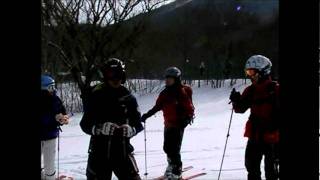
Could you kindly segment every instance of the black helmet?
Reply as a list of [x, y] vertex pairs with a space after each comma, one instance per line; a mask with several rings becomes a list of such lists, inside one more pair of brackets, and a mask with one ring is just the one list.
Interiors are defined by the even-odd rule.
[[178, 80], [181, 80], [181, 71], [176, 67], [170, 67], [166, 69], [165, 74], [165, 78], [172, 77]]
[[107, 60], [102, 64], [101, 71], [105, 80], [116, 79], [118, 79], [122, 81], [121, 83], [124, 84], [126, 80], [125, 68], [125, 64], [120, 60], [116, 58], [111, 58]]

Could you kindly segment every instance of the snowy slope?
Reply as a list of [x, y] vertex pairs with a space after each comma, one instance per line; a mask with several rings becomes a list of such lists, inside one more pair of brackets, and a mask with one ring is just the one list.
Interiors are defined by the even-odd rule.
[[[194, 169], [187, 172], [186, 174], [203, 171], [208, 174], [197, 179], [204, 179], [213, 180], [217, 179], [223, 151], [232, 106], [228, 104], [228, 98], [231, 91], [230, 87], [215, 89], [205, 85], [200, 88], [193, 86], [194, 94], [194, 102], [196, 109], [196, 118], [193, 125], [186, 128], [181, 153], [184, 166], [193, 165]], [[73, 176], [77, 179], [85, 179], [85, 174], [89, 136], [83, 133], [78, 125], [81, 118], [82, 114], [78, 114], [72, 117], [72, 122], [70, 125], [63, 127], [63, 131], [60, 142], [60, 172], [66, 173]], [[246, 172], [244, 166], [244, 152], [247, 139], [243, 137], [244, 128], [249, 112], [243, 114], [234, 114], [232, 123], [230, 136], [222, 173], [221, 180], [235, 180], [246, 179]], [[147, 141], [148, 167], [149, 179], [162, 175], [166, 165], [166, 157], [162, 149], [163, 139], [163, 124], [162, 113], [160, 112], [147, 120]], [[142, 132], [130, 140], [135, 148], [135, 156], [142, 178], [145, 171], [144, 160], [144, 137]], [[152, 107], [158, 94], [155, 93], [142, 96], [136, 96], [142, 113]], [[239, 79], [238, 82], [234, 87], [238, 90], [242, 91], [247, 85], [243, 84]], [[230, 83], [226, 82], [226, 85]]]

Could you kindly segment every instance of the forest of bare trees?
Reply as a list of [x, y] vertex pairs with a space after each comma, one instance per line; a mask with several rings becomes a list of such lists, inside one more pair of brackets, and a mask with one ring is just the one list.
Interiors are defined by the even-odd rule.
[[[249, 2], [232, 0], [228, 1], [208, 0], [185, 1], [181, 0], [172, 2], [167, 0], [42, 0], [41, 28], [42, 52], [41, 64], [43, 73], [52, 75], [60, 83], [67, 83], [72, 84], [72, 91], [82, 95], [83, 100], [90, 91], [92, 83], [102, 77], [99, 71], [100, 63], [110, 57], [116, 57], [126, 62], [126, 70], [129, 81], [126, 85], [133, 91], [141, 90], [143, 79], [153, 79], [158, 80], [155, 84], [145, 85], [145, 92], [152, 91], [161, 80], [164, 69], [169, 66], [177, 66], [182, 70], [184, 83], [201, 85], [200, 80], [204, 80], [205, 84], [215, 88], [225, 86], [225, 79], [231, 79], [229, 86], [235, 84], [236, 79], [244, 78], [243, 66], [248, 57], [254, 54], [264, 54], [272, 60], [274, 67], [273, 77], [277, 77], [278, 71], [278, 17], [277, 6], [265, 1], [254, 0]], [[262, 5], [271, 12], [268, 18], [247, 8]], [[73, 99], [79, 99], [77, 103], [81, 104], [80, 98], [69, 95]], [[204, 69], [200, 68], [203, 63]], [[61, 95], [65, 94], [61, 90]]]
[[[55, 71], [66, 72], [65, 74], [61, 73], [55, 75], [66, 75], [70, 74], [72, 78], [78, 85], [82, 94], [85, 95], [86, 91], [90, 88], [90, 84], [94, 79], [95, 76], [99, 76], [99, 66], [100, 62], [111, 57], [116, 53], [121, 53], [124, 57], [128, 53], [130, 54], [134, 45], [135, 40], [144, 29], [145, 18], [148, 18], [147, 14], [165, 2], [167, 0], [42, 0], [41, 30], [42, 46], [42, 71], [46, 73]], [[129, 23], [124, 30], [123, 25], [127, 20], [141, 13], [146, 14], [142, 19]]]

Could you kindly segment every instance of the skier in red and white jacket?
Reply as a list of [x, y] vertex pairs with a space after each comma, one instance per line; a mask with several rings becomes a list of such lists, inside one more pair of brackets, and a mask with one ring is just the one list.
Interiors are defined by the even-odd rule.
[[171, 67], [166, 70], [165, 74], [166, 82], [166, 88], [162, 91], [157, 99], [156, 103], [153, 108], [143, 115], [141, 119], [142, 122], [145, 122], [145, 120], [153, 115], [157, 112], [161, 110], [163, 111], [164, 121], [164, 144], [163, 148], [167, 156], [168, 166], [165, 173], [165, 177], [172, 180], [181, 178], [182, 165], [180, 151], [185, 127], [193, 121], [194, 115], [194, 107], [192, 101], [192, 91], [191, 87], [181, 84], [181, 71], [175, 67]]
[[271, 80], [271, 76], [270, 76], [272, 64], [270, 60], [266, 57], [261, 55], [254, 55], [247, 60], [245, 67], [246, 75], [251, 79], [252, 84], [246, 88], [242, 94], [234, 90], [231, 92], [230, 99], [232, 102], [235, 113], [244, 113], [250, 108], [251, 111], [249, 119], [246, 124], [244, 137], [248, 137], [248, 141], [245, 154], [245, 164], [248, 174], [248, 180], [261, 180], [261, 175], [260, 166], [262, 158], [264, 155], [265, 173], [266, 180], [274, 180], [278, 179], [278, 164], [279, 158], [278, 154], [279, 134], [279, 111], [280, 107], [279, 100], [279, 84]]

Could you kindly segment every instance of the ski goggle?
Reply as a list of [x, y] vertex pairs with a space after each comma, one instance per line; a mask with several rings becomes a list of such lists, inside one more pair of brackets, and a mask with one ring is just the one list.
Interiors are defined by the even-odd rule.
[[123, 78], [124, 74], [125, 73], [121, 70], [115, 69], [108, 69], [104, 71], [104, 76], [106, 79], [113, 80], [121, 80]]
[[246, 69], [245, 72], [246, 75], [250, 77], [253, 76], [255, 76], [257, 74], [257, 70], [253, 69]]
[[55, 85], [56, 84], [50, 84], [47, 88], [48, 91], [50, 92], [54, 92], [56, 90]]

